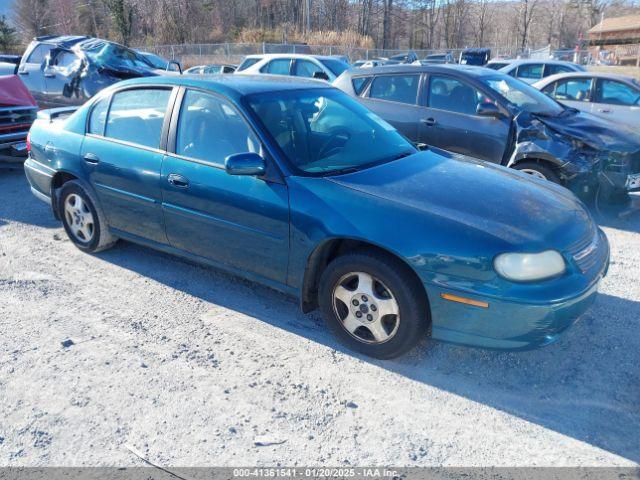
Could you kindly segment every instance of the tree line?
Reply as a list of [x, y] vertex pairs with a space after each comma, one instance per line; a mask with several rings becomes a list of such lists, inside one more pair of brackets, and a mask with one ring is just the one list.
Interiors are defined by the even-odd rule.
[[24, 44], [35, 36], [50, 34], [72, 34], [96, 36], [129, 45], [144, 46], [172, 44], [235, 42], [303, 42], [311, 44], [336, 44], [372, 48], [395, 49], [452, 49], [477, 46], [522, 48], [545, 45], [572, 48], [579, 42], [583, 33], [605, 17], [640, 12], [639, 0], [312, 0], [15, 0], [11, 18], [0, 19], [0, 48]]

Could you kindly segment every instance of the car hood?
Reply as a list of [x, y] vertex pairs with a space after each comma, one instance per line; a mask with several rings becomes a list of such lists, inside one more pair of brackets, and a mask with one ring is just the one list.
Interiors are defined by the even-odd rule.
[[593, 231], [593, 222], [580, 201], [570, 191], [543, 180], [535, 179], [523, 173], [470, 158], [437, 150], [418, 153], [401, 159], [361, 171], [329, 178], [334, 183], [405, 206], [442, 219], [447, 222], [454, 222], [476, 230], [514, 246], [523, 245], [562, 249]]
[[604, 150], [625, 153], [632, 153], [640, 151], [640, 134], [630, 129], [589, 114], [572, 109], [567, 109], [565, 114], [555, 117], [550, 117], [523, 112], [515, 118], [516, 124], [522, 128], [529, 128], [539, 122], [556, 133], [571, 139], [577, 140], [596, 150]]

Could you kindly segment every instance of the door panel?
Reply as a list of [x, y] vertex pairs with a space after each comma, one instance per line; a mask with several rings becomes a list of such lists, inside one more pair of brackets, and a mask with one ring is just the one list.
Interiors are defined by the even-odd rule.
[[45, 60], [52, 46], [44, 44], [39, 44], [27, 55], [27, 59], [22, 62], [18, 70], [18, 74], [23, 82], [37, 101], [40, 108], [47, 108], [51, 106], [47, 101], [45, 92], [44, 71]]
[[129, 145], [118, 143], [105, 138], [89, 135], [83, 143], [82, 154], [90, 180], [97, 194], [110, 226], [147, 239], [162, 243], [167, 243], [163, 225], [160, 190], [160, 174], [163, 157], [163, 153]]
[[444, 76], [431, 76], [428, 83], [427, 102], [428, 106], [423, 108], [423, 113], [420, 125], [420, 134], [421, 142], [450, 151], [475, 157], [495, 163], [501, 163], [507, 144], [511, 119], [478, 116], [474, 114], [477, 107], [482, 101], [491, 101], [475, 88], [458, 79]]
[[[234, 176], [227, 174], [224, 169], [169, 155], [165, 159], [162, 170], [163, 205], [168, 240], [173, 247], [207, 258], [228, 266], [284, 283], [288, 259], [289, 212], [287, 187], [282, 184], [270, 183], [252, 176]], [[169, 175], [180, 176], [188, 185], [176, 185], [169, 182]]]

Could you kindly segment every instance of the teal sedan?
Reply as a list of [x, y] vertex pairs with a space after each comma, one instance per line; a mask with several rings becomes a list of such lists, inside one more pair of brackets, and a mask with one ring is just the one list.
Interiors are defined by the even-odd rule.
[[304, 312], [320, 307], [328, 327], [347, 347], [377, 358], [392, 358], [405, 352], [427, 337], [472, 346], [505, 349], [525, 349], [550, 343], [584, 313], [596, 297], [598, 283], [606, 273], [609, 261], [608, 241], [579, 200], [566, 189], [519, 172], [437, 150], [419, 151], [391, 126], [344, 93], [322, 82], [272, 76], [155, 77], [126, 81], [106, 89], [77, 110], [64, 109], [41, 111], [29, 134], [29, 157], [24, 167], [34, 195], [50, 204], [54, 216], [61, 221], [72, 243], [90, 254], [110, 247], [121, 238], [219, 268], [297, 297]]

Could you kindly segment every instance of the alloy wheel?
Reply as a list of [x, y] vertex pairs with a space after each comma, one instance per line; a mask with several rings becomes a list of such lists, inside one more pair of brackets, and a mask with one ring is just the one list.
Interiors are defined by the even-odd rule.
[[87, 204], [80, 195], [73, 193], [66, 197], [64, 205], [64, 212], [68, 227], [76, 240], [84, 243], [88, 243], [93, 239], [95, 228], [94, 218]]
[[389, 288], [385, 286], [383, 282], [368, 273], [360, 272], [353, 272], [342, 276], [333, 289], [333, 308], [342, 326], [348, 333], [359, 341], [371, 344], [379, 344], [389, 341], [397, 333], [400, 322], [400, 315], [398, 303]]

